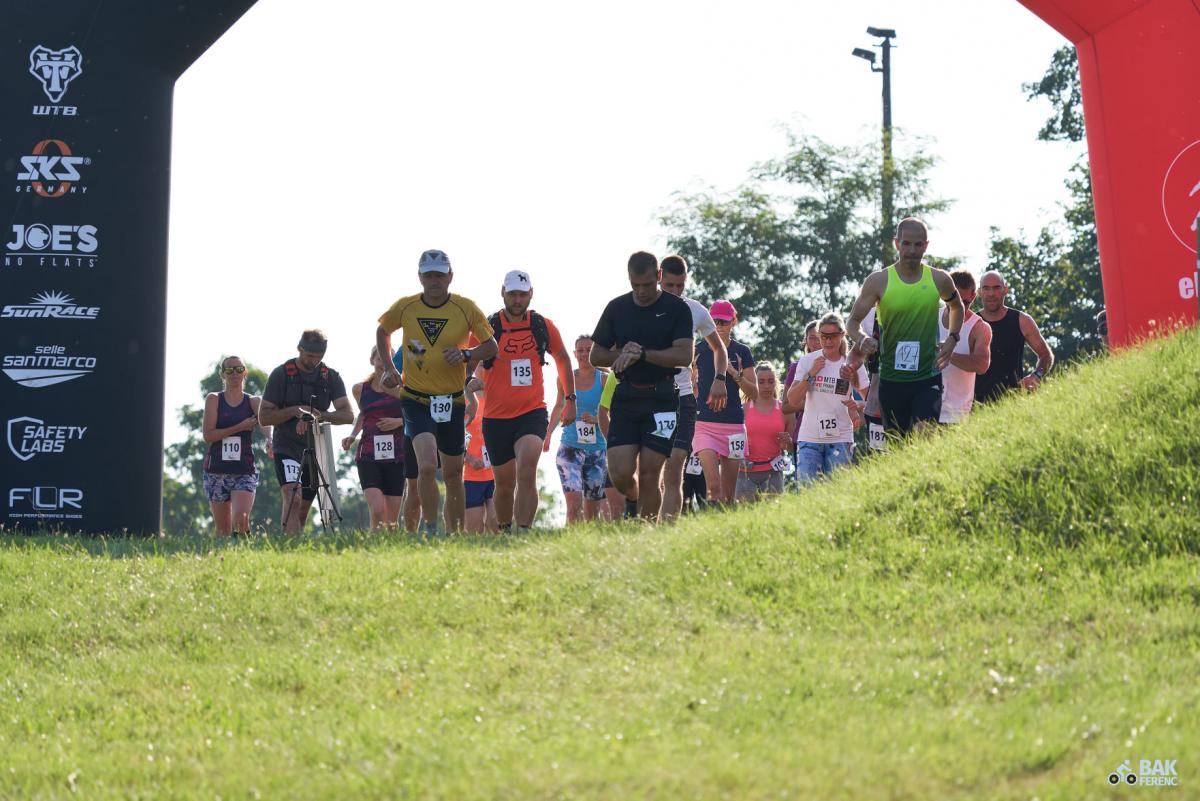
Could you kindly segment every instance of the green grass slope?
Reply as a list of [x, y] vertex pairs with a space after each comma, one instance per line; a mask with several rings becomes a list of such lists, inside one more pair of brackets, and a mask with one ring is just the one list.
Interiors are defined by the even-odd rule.
[[[965, 425], [896, 450], [801, 495], [665, 527], [586, 527], [507, 540], [465, 539], [428, 545], [403, 537], [254, 542], [215, 548], [208, 542], [0, 538], [0, 798], [183, 799], [601, 798], [858, 799], [1104, 799], [1152, 793], [1200, 799], [1200, 514], [1200, 343], [1193, 332], [1058, 377], [1037, 394], [979, 412]], [[1178, 787], [1109, 787], [1106, 777], [1125, 760], [1176, 759]]]

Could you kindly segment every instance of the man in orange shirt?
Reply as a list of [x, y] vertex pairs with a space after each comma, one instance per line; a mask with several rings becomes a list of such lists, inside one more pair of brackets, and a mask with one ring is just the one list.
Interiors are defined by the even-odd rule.
[[528, 273], [513, 270], [506, 275], [502, 289], [503, 309], [489, 318], [497, 339], [498, 351], [496, 357], [483, 362], [467, 385], [468, 394], [482, 387], [486, 391], [487, 403], [482, 425], [482, 434], [489, 454], [495, 481], [495, 503], [497, 520], [501, 531], [511, 530], [514, 520], [518, 529], [530, 527], [536, 515], [539, 498], [537, 490], [537, 465], [549, 427], [543, 376], [546, 353], [556, 361], [560, 382], [566, 390], [563, 418], [564, 425], [573, 423], [576, 415], [574, 381], [571, 361], [557, 328], [552, 322], [528, 308], [534, 293]]

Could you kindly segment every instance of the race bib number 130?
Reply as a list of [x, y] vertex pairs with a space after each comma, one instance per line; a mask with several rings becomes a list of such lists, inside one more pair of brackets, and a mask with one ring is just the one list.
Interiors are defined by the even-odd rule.
[[432, 420], [437, 423], [444, 423], [450, 421], [453, 407], [453, 401], [451, 397], [447, 395], [435, 396], [430, 399], [430, 412]]

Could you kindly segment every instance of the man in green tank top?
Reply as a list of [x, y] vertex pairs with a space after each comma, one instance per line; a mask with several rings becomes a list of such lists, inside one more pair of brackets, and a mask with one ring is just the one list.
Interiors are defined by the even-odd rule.
[[[928, 246], [927, 227], [920, 219], [909, 217], [899, 223], [894, 242], [900, 257], [896, 264], [872, 273], [865, 281], [848, 320], [848, 331], [862, 357], [880, 353], [879, 395], [886, 428], [906, 433], [920, 421], [938, 422], [942, 391], [941, 370], [948, 365], [965, 316], [964, 305], [948, 272], [923, 264], [923, 257]], [[861, 322], [875, 306], [881, 333], [879, 342], [862, 330]], [[944, 300], [948, 308], [948, 338], [939, 344], [939, 300]]]

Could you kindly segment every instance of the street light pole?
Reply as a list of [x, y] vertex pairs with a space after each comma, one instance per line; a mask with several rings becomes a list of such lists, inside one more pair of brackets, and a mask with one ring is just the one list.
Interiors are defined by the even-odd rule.
[[891, 63], [891, 41], [896, 35], [895, 29], [882, 29], [868, 26], [867, 34], [884, 39], [879, 46], [882, 50], [882, 68], [875, 68], [875, 53], [856, 47], [851, 54], [869, 61], [872, 71], [882, 73], [882, 94], [883, 116], [882, 136], [881, 203], [883, 237], [881, 255], [883, 265], [892, 261], [893, 216], [894, 210], [894, 165], [892, 155]]

